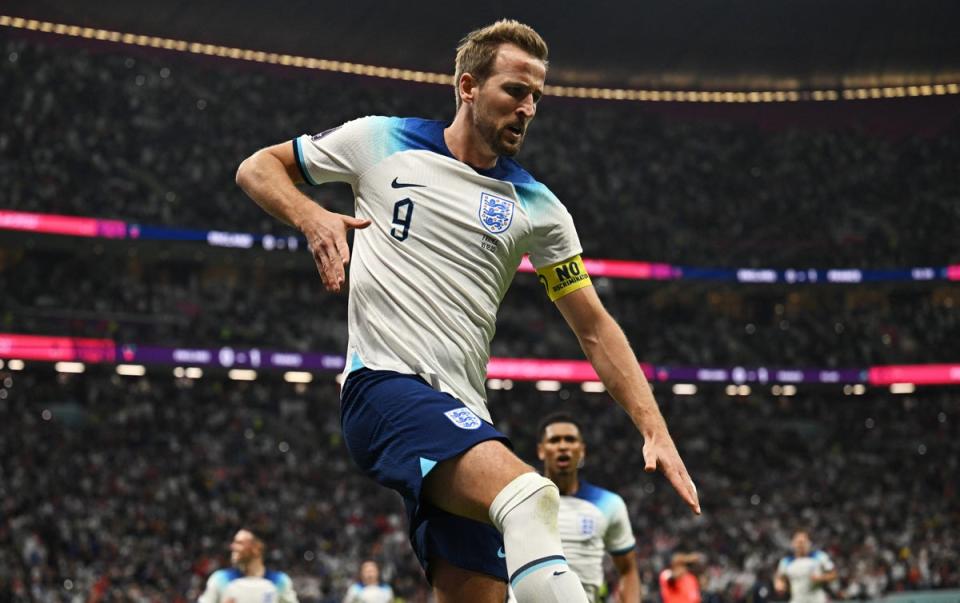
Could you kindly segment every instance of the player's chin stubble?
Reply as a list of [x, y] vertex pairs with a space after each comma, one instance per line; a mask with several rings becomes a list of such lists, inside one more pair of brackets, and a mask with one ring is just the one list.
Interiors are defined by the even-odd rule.
[[522, 145], [524, 139], [522, 134], [519, 140], [515, 145], [509, 145], [504, 142], [505, 135], [508, 131], [506, 126], [498, 129], [493, 121], [484, 118], [478, 114], [474, 120], [474, 124], [478, 132], [494, 153], [498, 156], [504, 156], [513, 157], [518, 153]]

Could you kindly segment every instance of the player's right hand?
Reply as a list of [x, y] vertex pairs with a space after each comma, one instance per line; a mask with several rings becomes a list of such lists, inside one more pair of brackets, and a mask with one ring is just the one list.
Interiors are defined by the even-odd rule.
[[347, 239], [347, 232], [351, 229], [364, 229], [370, 225], [372, 221], [332, 212], [314, 204], [307, 216], [298, 221], [298, 226], [306, 238], [323, 283], [326, 290], [335, 293], [341, 292], [345, 279], [345, 268], [350, 259], [350, 251]]

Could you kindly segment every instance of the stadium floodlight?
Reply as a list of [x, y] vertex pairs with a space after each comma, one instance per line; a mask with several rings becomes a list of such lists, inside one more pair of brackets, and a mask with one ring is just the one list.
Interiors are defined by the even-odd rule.
[[182, 378], [185, 376], [185, 372], [183, 367], [175, 367], [173, 371], [174, 376], [177, 378]]
[[588, 393], [602, 393], [606, 391], [603, 383], [598, 381], [586, 381], [581, 384], [581, 391]]
[[725, 389], [725, 393], [729, 396], [734, 396], [738, 395], [738, 389], [736, 385], [730, 384], [731, 385], [727, 385]]
[[737, 394], [741, 396], [747, 396], [751, 393], [751, 389], [749, 385], [743, 384], [737, 387]]
[[185, 377], [191, 379], [200, 379], [203, 375], [203, 370], [198, 367], [187, 367], [184, 372]]
[[503, 380], [499, 379], [487, 379], [487, 388], [491, 390], [498, 390], [502, 389]]
[[25, 364], [22, 360], [18, 359], [10, 359], [7, 363], [8, 368], [13, 371], [19, 371], [25, 369]]
[[853, 394], [856, 395], [862, 395], [866, 392], [866, 387], [862, 384], [857, 384], [853, 386]]
[[502, 389], [507, 390], [511, 390], [513, 387], [513, 381], [510, 379], [504, 379], [502, 383]]
[[284, 373], [284, 380], [290, 383], [295, 383], [304, 384], [312, 382], [313, 376], [311, 373], [302, 371], [289, 371]]
[[796, 385], [789, 384], [782, 386], [782, 396], [792, 396], [796, 395], [797, 391]]
[[256, 371], [249, 369], [232, 369], [228, 371], [228, 377], [233, 380], [244, 381], [252, 381], [256, 379], [257, 375]]
[[672, 392], [676, 395], [693, 395], [697, 393], [697, 387], [695, 384], [683, 383], [678, 383], [673, 385]]
[[335, 381], [338, 385], [342, 385], [345, 381], [345, 377], [343, 373], [338, 373], [335, 377]]
[[145, 366], [136, 364], [120, 364], [116, 366], [117, 374], [125, 376], [144, 376], [146, 372]]
[[890, 385], [890, 392], [894, 394], [909, 394], [914, 393], [916, 388], [913, 383], [894, 383]]
[[776, 384], [771, 387], [771, 393], [775, 396], [780, 396], [782, 393], [782, 387], [778, 384]]
[[85, 372], [85, 365], [80, 362], [68, 362], [63, 361], [55, 363], [54, 367], [57, 372], [64, 373], [78, 374]]
[[535, 383], [535, 387], [538, 391], [551, 392], [555, 392], [560, 390], [562, 386], [561, 381], [551, 380], [540, 380]]

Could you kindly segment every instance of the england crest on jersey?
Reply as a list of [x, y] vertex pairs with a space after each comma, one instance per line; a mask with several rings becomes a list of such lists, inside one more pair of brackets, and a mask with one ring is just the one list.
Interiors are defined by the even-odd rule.
[[459, 428], [467, 430], [474, 430], [479, 428], [482, 423], [480, 418], [472, 411], [466, 407], [461, 407], [445, 412], [445, 416]]
[[589, 516], [585, 515], [580, 515], [579, 517], [580, 531], [581, 535], [588, 536], [593, 536], [595, 532], [596, 528], [596, 524], [595, 519]]
[[479, 218], [481, 223], [487, 231], [494, 234], [498, 234], [507, 230], [511, 224], [514, 213], [515, 203], [511, 200], [499, 197], [483, 192], [481, 198], [479, 213]]

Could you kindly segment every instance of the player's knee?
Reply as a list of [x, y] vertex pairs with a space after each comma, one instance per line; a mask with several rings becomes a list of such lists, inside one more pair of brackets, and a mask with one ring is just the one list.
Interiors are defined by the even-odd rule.
[[534, 472], [522, 474], [509, 483], [496, 497], [490, 507], [490, 516], [492, 523], [503, 533], [507, 522], [517, 522], [523, 525], [528, 523], [543, 525], [552, 531], [556, 531], [560, 499], [559, 489], [552, 481]]

